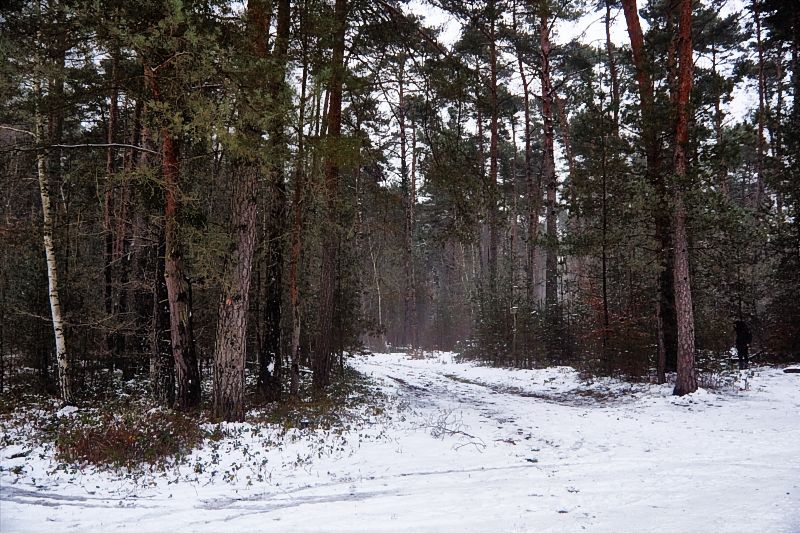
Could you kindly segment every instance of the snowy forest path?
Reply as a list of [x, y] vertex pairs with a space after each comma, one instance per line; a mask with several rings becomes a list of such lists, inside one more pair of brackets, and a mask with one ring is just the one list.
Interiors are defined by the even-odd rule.
[[[349, 362], [381, 390], [386, 402], [363, 407], [384, 413], [349, 429], [295, 430], [277, 440], [281, 429], [249, 424], [231, 426], [242, 431], [194, 452], [188, 463], [167, 476], [136, 482], [104, 472], [54, 470], [37, 450], [22, 459], [31, 473], [15, 479], [5, 467], [0, 480], [0, 531], [114, 531], [134, 528], [140, 532], [172, 530], [205, 531], [529, 531], [546, 532], [689, 531], [794, 533], [800, 530], [800, 463], [797, 459], [800, 425], [797, 414], [800, 397], [797, 375], [770, 368], [755, 369], [748, 391], [732, 388], [675, 398], [669, 387], [602, 379], [583, 381], [575, 370], [565, 367], [525, 370], [486, 367], [459, 361], [453, 354], [435, 353], [419, 360], [400, 353], [358, 356]], [[19, 449], [3, 450], [4, 466]]]

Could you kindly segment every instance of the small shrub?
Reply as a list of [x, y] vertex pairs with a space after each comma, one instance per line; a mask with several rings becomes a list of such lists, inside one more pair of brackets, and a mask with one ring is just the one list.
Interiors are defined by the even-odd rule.
[[82, 462], [102, 466], [133, 468], [142, 464], [157, 465], [186, 454], [202, 442], [205, 433], [199, 426], [198, 421], [182, 413], [154, 411], [144, 413], [132, 411], [120, 415], [105, 411], [94, 415], [84, 415], [80, 418], [62, 418], [59, 422], [55, 439], [58, 460], [71, 463]]

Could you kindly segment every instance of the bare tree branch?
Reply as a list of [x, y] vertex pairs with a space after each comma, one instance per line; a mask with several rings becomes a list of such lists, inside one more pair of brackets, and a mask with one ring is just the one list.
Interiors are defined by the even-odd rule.
[[30, 131], [5, 125], [0, 125], [0, 129], [12, 131], [14, 132], [26, 134], [30, 136], [35, 137], [34, 133]]
[[65, 149], [86, 148], [122, 148], [135, 150], [156, 155], [161, 153], [158, 151], [143, 147], [129, 144], [117, 143], [84, 143], [82, 144], [55, 144], [47, 145], [43, 147], [39, 147], [20, 149], [20, 151], [27, 151], [38, 150], [42, 148], [61, 148]]

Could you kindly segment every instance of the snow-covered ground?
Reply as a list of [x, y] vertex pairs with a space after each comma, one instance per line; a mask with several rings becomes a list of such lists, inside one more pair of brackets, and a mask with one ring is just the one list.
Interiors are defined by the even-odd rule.
[[437, 354], [425, 359], [412, 359], [400, 354], [361, 356], [351, 362], [387, 393], [385, 406], [365, 406], [359, 417], [349, 422], [349, 429], [283, 429], [273, 426], [229, 425], [230, 436], [195, 451], [186, 464], [168, 472], [131, 480], [122, 475], [85, 470], [54, 469], [49, 449], [39, 448], [24, 457], [10, 458], [26, 451], [23, 444], [0, 449], [0, 531], [286, 531], [350, 531], [721, 532], [800, 532], [800, 375], [764, 368], [755, 370], [746, 390], [735, 388], [674, 398], [669, 387], [627, 384], [608, 380], [583, 383], [569, 367], [527, 371], [489, 368], [454, 362], [452, 354]]

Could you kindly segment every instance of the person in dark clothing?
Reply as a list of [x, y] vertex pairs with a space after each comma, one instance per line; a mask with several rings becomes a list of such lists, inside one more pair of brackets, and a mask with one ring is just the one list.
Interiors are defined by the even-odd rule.
[[742, 320], [738, 320], [734, 322], [734, 329], [736, 336], [735, 344], [737, 351], [739, 363], [739, 369], [742, 370], [749, 368], [749, 345], [752, 341], [752, 333], [746, 322]]

